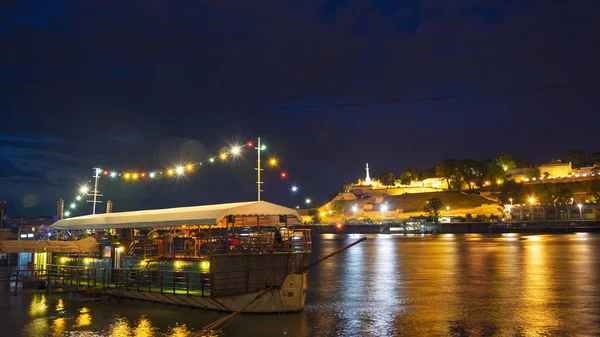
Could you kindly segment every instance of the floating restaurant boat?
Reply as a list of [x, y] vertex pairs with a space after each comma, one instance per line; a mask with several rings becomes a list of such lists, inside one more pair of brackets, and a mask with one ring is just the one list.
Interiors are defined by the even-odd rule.
[[95, 256], [64, 256], [53, 254], [52, 276], [67, 268], [84, 269], [77, 277], [77, 284], [101, 284], [105, 292], [114, 296], [231, 312], [243, 307], [246, 312], [260, 313], [301, 311], [305, 303], [307, 280], [306, 271], [308, 256], [312, 248], [310, 229], [294, 229], [294, 225], [301, 223], [301, 216], [293, 209], [262, 201], [199, 206], [90, 215], [58, 220], [50, 228], [78, 237], [90, 235], [96, 239], [98, 246]]

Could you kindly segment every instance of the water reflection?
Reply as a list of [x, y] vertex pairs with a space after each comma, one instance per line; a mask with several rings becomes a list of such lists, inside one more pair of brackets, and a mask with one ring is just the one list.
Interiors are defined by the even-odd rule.
[[[546, 336], [600, 335], [600, 235], [589, 234], [551, 235], [454, 235], [405, 236], [371, 235], [368, 240], [310, 269], [307, 304], [304, 313], [276, 315], [241, 315], [225, 328], [223, 337], [251, 335], [270, 337], [343, 336]], [[85, 303], [69, 301], [67, 295], [0, 296], [0, 313], [11, 315], [11, 324], [2, 333], [8, 336], [160, 336], [187, 337], [224, 314], [142, 302], [116, 299]], [[356, 237], [341, 235], [328, 235], [314, 238], [312, 261], [355, 241]]]
[[38, 316], [43, 315], [47, 312], [48, 307], [45, 294], [37, 294], [33, 296], [33, 298], [29, 307], [29, 315], [32, 316]]
[[66, 319], [62, 317], [58, 317], [53, 320], [52, 325], [52, 335], [50, 336], [56, 337], [63, 336], [65, 335], [66, 325]]
[[146, 337], [150, 337], [155, 335], [155, 329], [152, 325], [150, 321], [144, 316], [142, 316], [139, 321], [137, 325], [133, 331], [134, 336]]
[[77, 328], [91, 325], [92, 321], [92, 317], [89, 308], [84, 307], [79, 310], [79, 315], [76, 320], [76, 324], [73, 326]]
[[64, 310], [64, 303], [62, 298], [58, 298], [57, 303], [55, 307], [56, 312]]

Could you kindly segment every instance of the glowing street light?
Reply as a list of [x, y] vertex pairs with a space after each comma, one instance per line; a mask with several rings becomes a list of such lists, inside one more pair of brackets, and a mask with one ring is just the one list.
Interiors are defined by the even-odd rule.
[[65, 211], [64, 214], [65, 217], [69, 217], [70, 215], [70, 211]]
[[449, 213], [450, 209], [450, 206], [446, 206], [446, 209]]
[[89, 187], [86, 185], [82, 186], [81, 186], [79, 191], [80, 191], [81, 194], [87, 194], [89, 191]]
[[115, 178], [117, 175], [117, 173], [115, 172], [111, 172], [110, 175], [111, 178]]
[[535, 200], [535, 198], [534, 197], [530, 197], [529, 200], [529, 202], [532, 206], [534, 204]]
[[189, 172], [190, 171], [193, 169], [193, 165], [192, 164], [188, 164], [187, 166], [186, 164], [186, 168]]
[[238, 146], [234, 147], [231, 149], [231, 153], [234, 155], [239, 155], [241, 150], [240, 147], [236, 147]]
[[76, 200], [80, 201], [78, 200], [81, 200], [81, 196], [77, 196], [76, 199]]
[[155, 172], [151, 172], [149, 175], [150, 178], [154, 178], [155, 176]]
[[179, 175], [183, 174], [185, 172], [185, 168], [182, 166], [178, 166], [180, 167], [176, 167], [176, 173]]
[[297, 192], [298, 191], [298, 187], [294, 185], [294, 186], [291, 187], [291, 191], [293, 192]]
[[306, 204], [310, 204], [312, 202], [311, 199], [307, 198], [305, 201]]
[[358, 209], [357, 205], [353, 205], [352, 208], [352, 212], [355, 213], [359, 210]]
[[215, 159], [214, 158], [210, 158], [209, 161], [209, 162], [213, 163]]
[[513, 198], [509, 198], [510, 204], [513, 205]]
[[227, 159], [227, 155], [226, 153], [222, 153], [220, 156], [221, 160], [225, 160]]
[[273, 167], [277, 166], [278, 162], [279, 161], [275, 158], [273, 157], [269, 159], [269, 164], [272, 168]]
[[75, 205], [77, 204], [73, 203], [69, 206], [73, 209], [77, 206]]
[[580, 203], [576, 206], [578, 206], [580, 213], [580, 219], [583, 219], [582, 214], [582, 209], [583, 205]]
[[388, 207], [387, 204], [385, 204], [381, 206], [381, 211], [384, 213], [388, 211]]

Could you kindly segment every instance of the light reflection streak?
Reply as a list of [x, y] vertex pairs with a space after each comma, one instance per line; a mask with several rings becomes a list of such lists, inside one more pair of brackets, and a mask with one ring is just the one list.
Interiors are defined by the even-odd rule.
[[64, 317], [55, 318], [52, 324], [52, 337], [66, 336], [65, 335], [65, 330], [66, 320]]
[[[341, 287], [340, 292], [344, 303], [360, 303], [365, 301], [366, 292], [368, 287], [376, 286], [367, 283], [366, 279], [371, 276], [366, 273], [364, 252], [364, 245], [359, 244], [344, 252], [342, 270], [340, 276], [345, 287]], [[340, 314], [347, 323], [351, 331], [361, 331], [363, 324], [364, 307], [359, 306], [350, 310], [343, 310]], [[345, 240], [344, 245], [350, 243], [350, 240]], [[376, 240], [381, 239], [378, 236]]]
[[144, 316], [142, 316], [133, 332], [134, 336], [145, 337], [149, 337], [154, 336], [155, 332], [156, 329], [153, 327], [151, 322]]
[[[185, 324], [177, 324], [177, 325], [169, 330], [167, 334], [168, 337], [191, 337], [192, 333], [190, 332]], [[214, 333], [211, 333], [205, 337], [211, 337], [219, 335], [215, 333]]]
[[131, 333], [131, 329], [129, 325], [129, 321], [125, 318], [120, 318], [120, 317], [115, 319], [114, 323], [110, 325], [110, 336], [115, 337], [130, 337]]
[[388, 323], [395, 320], [399, 313], [406, 311], [401, 302], [404, 297], [403, 290], [403, 286], [402, 273], [398, 272], [401, 267], [398, 266], [401, 260], [397, 255], [397, 241], [391, 238], [388, 240], [377, 240], [375, 243], [375, 260], [373, 263], [375, 267], [374, 279], [367, 286], [367, 291], [366, 296], [372, 300], [375, 309], [370, 312], [370, 319], [366, 328], [375, 335], [393, 335], [395, 331], [395, 327]]
[[57, 304], [56, 304], [55, 309], [58, 313], [58, 311], [63, 311], [64, 309], [64, 305], [63, 300], [62, 298], [58, 298]]
[[47, 308], [48, 308], [45, 294], [36, 294], [33, 298], [29, 308], [29, 315], [32, 316], [37, 316], [46, 314]]
[[77, 318], [74, 327], [83, 327], [91, 325], [92, 321], [92, 319], [91, 314], [89, 308], [84, 307], [79, 310], [80, 314]]
[[525, 335], [533, 335], [541, 329], [546, 329], [553, 326], [557, 323], [557, 318], [554, 309], [547, 304], [552, 302], [554, 297], [552, 280], [553, 276], [550, 267], [550, 262], [547, 253], [548, 245], [542, 245], [536, 242], [525, 243], [524, 250], [524, 283], [520, 303], [523, 308], [519, 314], [522, 320], [528, 323], [525, 329]]

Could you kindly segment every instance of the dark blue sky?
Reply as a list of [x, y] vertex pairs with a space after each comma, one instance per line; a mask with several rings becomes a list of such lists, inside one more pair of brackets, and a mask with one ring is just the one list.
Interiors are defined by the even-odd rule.
[[[77, 185], [90, 177], [94, 166], [119, 170], [161, 167], [187, 160], [200, 160], [231, 143], [261, 136], [282, 160], [291, 177], [283, 183], [274, 171], [266, 174], [264, 199], [294, 206], [306, 195], [319, 202], [343, 183], [362, 177], [367, 160], [374, 171], [400, 172], [410, 166], [425, 169], [448, 157], [483, 159], [506, 152], [538, 163], [557, 157], [566, 149], [600, 152], [597, 130], [599, 121], [598, 83], [600, 68], [598, 1], [300, 1], [9, 1], [0, 3], [0, 198], [9, 201], [9, 214], [22, 213], [32, 216], [55, 213], [56, 199], [71, 200]], [[203, 170], [184, 181], [129, 184], [101, 182], [100, 190], [122, 210], [248, 200], [255, 198], [254, 155], [246, 154], [244, 160]], [[345, 103], [468, 94], [494, 91], [490, 96], [331, 108], [318, 106]], [[538, 87], [564, 83], [576, 85], [567, 88], [505, 94], [508, 89]], [[288, 189], [291, 181], [300, 185], [301, 193], [293, 197]], [[308, 105], [318, 107], [309, 109], [295, 108]]]

